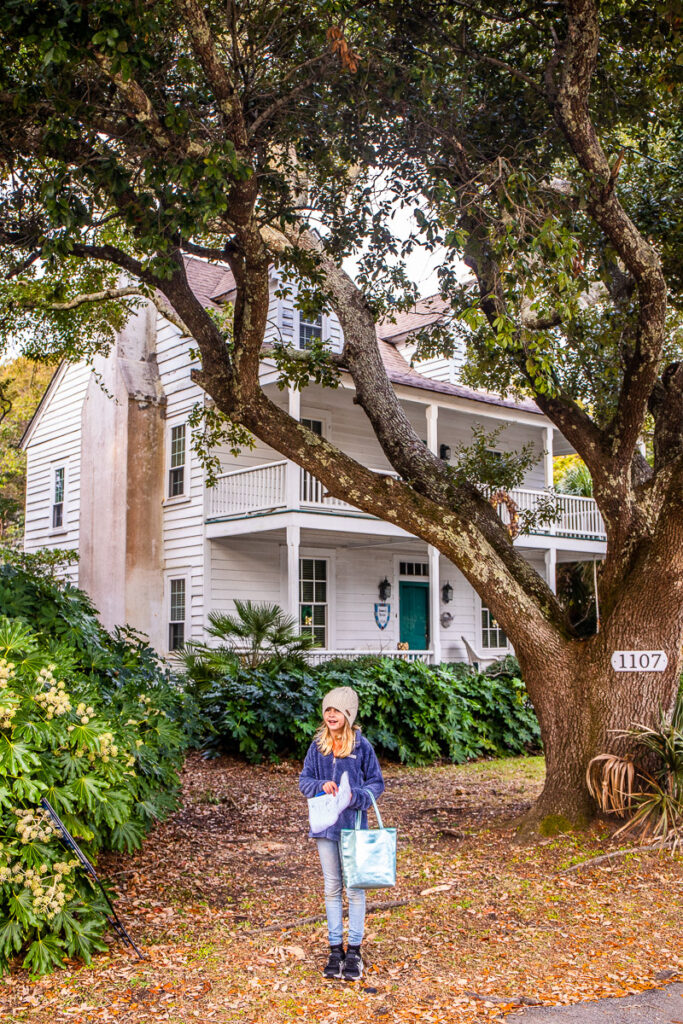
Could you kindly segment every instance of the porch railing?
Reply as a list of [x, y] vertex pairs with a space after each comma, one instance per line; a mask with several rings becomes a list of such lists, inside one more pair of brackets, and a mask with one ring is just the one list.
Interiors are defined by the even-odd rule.
[[[286, 481], [288, 463], [283, 460], [224, 473], [219, 476], [214, 487], [209, 491], [208, 519], [239, 518], [268, 511], [282, 510], [288, 507]], [[551, 524], [540, 524], [532, 531], [537, 534], [605, 540], [605, 527], [596, 503], [592, 498], [554, 493], [553, 498], [559, 510], [559, 517]], [[305, 470], [300, 470], [298, 493], [293, 506], [300, 508], [339, 511], [352, 515], [361, 513], [354, 506], [327, 493], [325, 485]], [[520, 510], [533, 510], [548, 497], [548, 491], [520, 488], [511, 490], [510, 495]], [[372, 471], [386, 475], [391, 475], [397, 478], [397, 474], [379, 470]], [[507, 518], [507, 511], [503, 505], [499, 511], [503, 518]]]
[[315, 648], [305, 653], [306, 660], [312, 665], [318, 665], [336, 659], [354, 660], [365, 657], [378, 657], [399, 658], [406, 661], [413, 662], [420, 661], [426, 663], [431, 663], [433, 653], [429, 650], [397, 650], [391, 649], [387, 650], [375, 649], [364, 650], [354, 649], [342, 649], [336, 650]]

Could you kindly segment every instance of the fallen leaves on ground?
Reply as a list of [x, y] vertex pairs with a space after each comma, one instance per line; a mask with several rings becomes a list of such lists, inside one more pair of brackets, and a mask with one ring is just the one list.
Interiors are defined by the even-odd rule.
[[69, 963], [67, 970], [34, 982], [19, 968], [0, 983], [0, 1012], [13, 1024], [131, 1024], [212, 1022], [245, 1024], [411, 1022], [459, 1024], [496, 1021], [528, 1005], [559, 1004], [633, 993], [683, 976], [683, 873], [681, 856], [639, 854], [563, 876], [562, 868], [614, 848], [608, 828], [539, 840], [519, 840], [515, 820], [538, 794], [542, 776], [541, 759], [515, 759], [414, 769], [385, 765], [387, 790], [381, 804], [384, 818], [399, 828], [399, 884], [395, 890], [369, 893], [370, 904], [390, 900], [403, 904], [369, 914], [364, 949], [367, 973], [356, 985], [321, 978], [327, 948], [325, 923], [297, 924], [300, 919], [324, 914], [320, 869], [314, 844], [306, 839], [306, 805], [297, 790], [298, 764], [253, 767], [226, 758], [206, 763], [193, 754], [184, 768], [184, 808], [152, 834], [138, 855], [103, 858], [100, 868], [118, 888], [118, 911], [148, 959], [137, 961], [111, 937], [108, 953], [96, 957], [91, 967]]

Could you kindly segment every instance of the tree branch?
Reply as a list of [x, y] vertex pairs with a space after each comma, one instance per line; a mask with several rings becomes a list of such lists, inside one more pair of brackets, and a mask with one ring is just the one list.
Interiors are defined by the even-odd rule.
[[643, 237], [626, 213], [615, 194], [615, 178], [591, 120], [588, 107], [592, 77], [597, 60], [599, 33], [597, 9], [594, 0], [565, 0], [568, 19], [567, 37], [560, 47], [559, 86], [551, 99], [555, 117], [580, 165], [588, 175], [588, 210], [614, 247], [637, 285], [639, 308], [637, 337], [632, 354], [627, 361], [616, 413], [609, 429], [612, 440], [612, 473], [627, 470], [640, 435], [650, 393], [656, 379], [664, 334], [666, 310], [666, 284], [658, 257], [654, 249]]
[[125, 100], [135, 119], [149, 134], [160, 149], [165, 150], [172, 148], [173, 140], [162, 125], [150, 99], [140, 85], [132, 78], [125, 79], [120, 72], [113, 72], [111, 59], [98, 51], [93, 51], [93, 58], [100, 68], [114, 84]]
[[[246, 149], [248, 139], [241, 105], [236, 97], [235, 87], [224, 64], [218, 56], [211, 30], [202, 7], [194, 0], [176, 0], [176, 5], [183, 19], [189, 34], [193, 50], [210, 84], [220, 111], [238, 149]], [[233, 25], [233, 43], [236, 44]]]
[[[431, 519], [436, 508], [443, 522], [458, 533], [465, 548], [470, 542], [478, 548], [484, 543], [490, 559], [492, 552], [513, 589], [518, 588], [534, 601], [535, 613], [558, 629], [566, 629], [565, 615], [547, 584], [511, 544], [506, 530], [495, 512], [474, 486], [457, 486], [442, 461], [427, 449], [407, 418], [384, 369], [377, 343], [374, 318], [362, 294], [345, 272], [326, 256], [318, 239], [307, 231], [291, 229], [288, 234], [264, 226], [261, 233], [275, 253], [295, 245], [315, 258], [324, 281], [324, 286], [341, 324], [345, 341], [342, 358], [353, 378], [356, 390], [356, 401], [363, 408], [391, 465], [410, 486], [410, 492], [429, 501]], [[453, 552], [452, 559], [479, 590], [482, 585], [481, 566]], [[417, 516], [409, 529], [436, 546]], [[321, 476], [319, 470], [313, 469], [333, 494], [338, 493], [337, 481]], [[501, 610], [495, 614], [504, 622], [507, 613], [487, 587], [487, 597]], [[377, 514], [374, 503], [366, 509]], [[408, 502], [408, 490], [400, 499]], [[387, 517], [386, 508], [381, 515]]]
[[92, 293], [83, 293], [63, 302], [33, 303], [22, 302], [23, 308], [42, 308], [57, 311], [65, 311], [77, 308], [84, 304], [111, 301], [127, 297], [137, 297], [151, 302], [163, 316], [178, 328], [184, 336], [191, 337], [191, 333], [180, 317], [176, 313], [155, 291], [146, 292], [135, 286], [123, 286], [118, 288], [111, 288]]
[[[291, 100], [319, 80], [320, 70], [317, 74], [309, 77], [301, 82], [288, 92], [271, 103], [254, 121], [249, 128], [249, 134], [252, 139], [264, 124], [271, 120], [279, 110], [287, 106]], [[307, 67], [332, 62], [331, 54], [323, 53], [305, 62], [286, 76], [284, 81], [288, 80], [295, 72], [299, 72]]]

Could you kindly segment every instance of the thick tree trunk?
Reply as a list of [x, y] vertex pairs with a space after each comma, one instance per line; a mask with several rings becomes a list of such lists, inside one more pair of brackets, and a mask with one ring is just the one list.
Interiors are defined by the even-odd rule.
[[[615, 731], [627, 729], [634, 724], [657, 725], [661, 711], [668, 713], [673, 706], [679, 682], [683, 633], [680, 615], [662, 615], [658, 623], [653, 622], [657, 608], [671, 610], [671, 582], [663, 579], [660, 592], [652, 583], [640, 590], [640, 610], [630, 602], [623, 614], [613, 616], [603, 632], [585, 641], [570, 641], [553, 652], [541, 651], [522, 654], [520, 658], [522, 673], [541, 725], [546, 761], [546, 781], [541, 795], [531, 812], [530, 819], [537, 822], [549, 815], [561, 815], [576, 824], [595, 816], [596, 808], [587, 788], [586, 773], [590, 760], [598, 754], [606, 752], [639, 754], [624, 739], [616, 736]], [[663, 672], [616, 672], [611, 666], [611, 656], [615, 650], [665, 650], [668, 656], [668, 668]]]

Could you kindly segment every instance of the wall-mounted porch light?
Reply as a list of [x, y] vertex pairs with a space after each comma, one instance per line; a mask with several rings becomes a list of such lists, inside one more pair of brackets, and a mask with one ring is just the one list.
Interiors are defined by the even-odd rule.
[[379, 583], [378, 588], [379, 598], [381, 602], [385, 602], [390, 598], [391, 594], [391, 584], [385, 576], [384, 580]]
[[449, 461], [451, 456], [451, 448], [446, 444], [441, 444], [439, 448], [439, 456], [441, 460], [445, 461]]
[[450, 583], [446, 582], [442, 588], [442, 599], [444, 603], [450, 603], [453, 597], [453, 589]]

